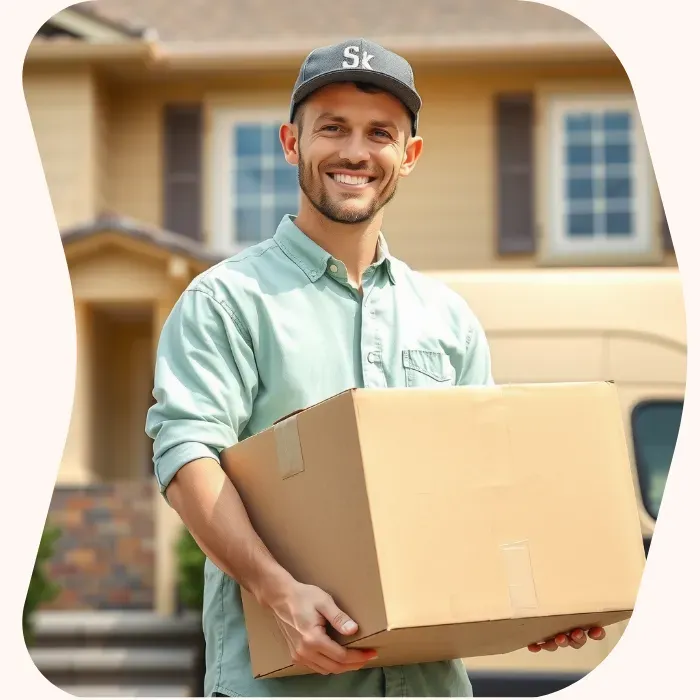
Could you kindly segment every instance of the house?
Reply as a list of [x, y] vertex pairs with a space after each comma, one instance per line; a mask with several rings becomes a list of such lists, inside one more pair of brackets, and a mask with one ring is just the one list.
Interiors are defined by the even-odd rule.
[[244, 2], [240, 0], [97, 0], [60, 11], [40, 28], [27, 53], [24, 71], [25, 95], [67, 259], [74, 293], [78, 349], [78, 368], [74, 410], [50, 515], [65, 532], [52, 572], [64, 588], [56, 608], [155, 609], [167, 615], [176, 609], [173, 543], [179, 531], [179, 520], [156, 492], [143, 418], [151, 400], [153, 356], [160, 328], [176, 299], [193, 276], [227, 255], [273, 233], [281, 214], [295, 210], [298, 194], [295, 171], [286, 164], [276, 141], [279, 126], [288, 116], [289, 95], [302, 59], [313, 47], [349, 36], [366, 36], [404, 54], [413, 64], [424, 105], [419, 127], [427, 145], [417, 171], [402, 184], [387, 213], [385, 230], [393, 253], [417, 269], [530, 268], [570, 265], [677, 266], [631, 86], [619, 60], [599, 37], [575, 19], [551, 8], [512, 0], [388, 0], [380, 5], [364, 0], [345, 5], [300, 0], [293, 4]]

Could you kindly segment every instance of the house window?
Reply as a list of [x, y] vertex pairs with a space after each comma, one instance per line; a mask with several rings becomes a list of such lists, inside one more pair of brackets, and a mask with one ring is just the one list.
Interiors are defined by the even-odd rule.
[[214, 195], [214, 239], [218, 248], [239, 250], [273, 236], [284, 214], [297, 214], [300, 192], [297, 177], [297, 169], [286, 162], [279, 139], [279, 130], [286, 117], [282, 115], [253, 114], [229, 111], [217, 113], [213, 140], [215, 169], [215, 180], [212, 184]]
[[642, 128], [633, 97], [607, 97], [555, 98], [550, 102], [549, 133], [551, 153], [549, 186], [551, 219], [550, 251], [554, 255], [582, 254], [587, 255], [644, 254], [652, 251], [649, 180], [650, 164]]

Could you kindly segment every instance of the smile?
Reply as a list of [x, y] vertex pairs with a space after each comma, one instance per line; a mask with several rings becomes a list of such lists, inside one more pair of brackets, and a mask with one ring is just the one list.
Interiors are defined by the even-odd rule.
[[359, 188], [365, 186], [374, 180], [376, 178], [365, 176], [358, 176], [339, 173], [328, 173], [328, 176], [335, 182], [342, 185]]

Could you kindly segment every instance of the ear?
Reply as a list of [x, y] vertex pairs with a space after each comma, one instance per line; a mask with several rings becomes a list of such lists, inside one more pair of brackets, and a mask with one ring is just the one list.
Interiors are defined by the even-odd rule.
[[279, 136], [285, 157], [286, 161], [292, 165], [298, 165], [299, 159], [298, 136], [298, 130], [295, 124], [289, 123], [285, 123], [280, 128]]
[[403, 160], [399, 171], [400, 177], [405, 177], [411, 173], [421, 155], [423, 148], [423, 139], [417, 136], [409, 138], [405, 151]]

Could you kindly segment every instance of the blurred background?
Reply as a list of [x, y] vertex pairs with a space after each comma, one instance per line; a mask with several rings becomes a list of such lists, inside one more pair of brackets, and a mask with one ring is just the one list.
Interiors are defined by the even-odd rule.
[[[299, 194], [295, 170], [285, 163], [277, 136], [301, 62], [312, 48], [356, 35], [376, 40], [410, 59], [424, 104], [419, 130], [425, 141], [424, 156], [387, 210], [384, 227], [392, 252], [414, 268], [443, 279], [467, 298], [488, 331], [497, 382], [614, 380], [619, 387], [645, 544], [649, 546], [679, 428], [686, 376], [685, 313], [676, 259], [632, 89], [623, 68], [608, 46], [584, 25], [555, 9], [515, 0], [395, 0], [336, 3], [229, 0], [100, 0], [75, 4], [47, 20], [28, 49], [24, 69], [25, 96], [67, 258], [75, 301], [78, 361], [72, 421], [25, 608], [25, 636], [37, 666], [48, 679], [74, 695], [196, 696], [202, 693], [202, 642], [199, 627], [202, 555], [157, 491], [144, 423], [151, 396], [154, 355], [160, 329], [174, 302], [195, 275], [227, 256], [273, 234], [281, 215], [295, 212]], [[569, 685], [600, 663], [618, 640], [624, 626], [580, 651], [466, 660], [477, 696], [539, 696]], [[589, 518], [584, 504], [572, 504], [572, 511]]]

